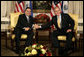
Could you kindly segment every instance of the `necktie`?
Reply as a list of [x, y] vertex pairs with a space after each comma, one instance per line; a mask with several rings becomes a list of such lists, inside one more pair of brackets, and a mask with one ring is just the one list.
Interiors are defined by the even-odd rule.
[[57, 20], [58, 24], [58, 27], [61, 28], [60, 24], [61, 22], [60, 23], [60, 18], [58, 16], [58, 22]]
[[29, 17], [27, 15], [27, 20], [29, 24]]

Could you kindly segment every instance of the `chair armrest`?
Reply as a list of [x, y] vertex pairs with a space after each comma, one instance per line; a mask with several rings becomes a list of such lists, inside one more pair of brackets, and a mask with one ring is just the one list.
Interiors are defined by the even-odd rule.
[[13, 34], [14, 28], [10, 28], [10, 33]]
[[14, 31], [14, 28], [9, 29], [12, 31]]
[[72, 31], [74, 32], [74, 36], [77, 41], [77, 34], [76, 30]]

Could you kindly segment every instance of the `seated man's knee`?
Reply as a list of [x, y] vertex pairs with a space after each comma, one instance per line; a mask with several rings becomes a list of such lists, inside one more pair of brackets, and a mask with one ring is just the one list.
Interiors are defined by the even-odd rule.
[[34, 32], [31, 32], [26, 34], [29, 36], [33, 36], [34, 34]]
[[34, 32], [30, 32], [31, 35], [34, 35]]
[[70, 36], [74, 35], [73, 32], [68, 32], [67, 35]]
[[53, 37], [57, 37], [59, 35], [58, 31], [54, 31], [52, 34]]

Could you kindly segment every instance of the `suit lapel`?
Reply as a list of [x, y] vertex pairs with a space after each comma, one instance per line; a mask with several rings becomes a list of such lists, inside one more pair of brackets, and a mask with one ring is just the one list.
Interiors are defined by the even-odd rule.
[[[25, 15], [25, 19], [27, 23], [28, 23], [26, 15], [24, 14]], [[31, 20], [30, 16], [29, 15], [29, 24]]]
[[31, 17], [29, 15], [29, 24], [31, 21]]
[[63, 26], [64, 18], [63, 13], [61, 13], [61, 28]]
[[26, 21], [27, 23], [27, 18], [25, 14], [24, 13], [24, 18]]

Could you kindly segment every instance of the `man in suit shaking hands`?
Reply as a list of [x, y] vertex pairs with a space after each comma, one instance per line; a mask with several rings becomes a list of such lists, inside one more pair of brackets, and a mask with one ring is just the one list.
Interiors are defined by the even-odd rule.
[[72, 38], [74, 34], [73, 35], [74, 25], [74, 21], [68, 14], [62, 13], [60, 8], [57, 7], [55, 8], [54, 9], [55, 16], [52, 17], [52, 20], [45, 25], [40, 26], [36, 25], [37, 30], [38, 29], [41, 28], [39, 29], [44, 29], [48, 28], [52, 25], [54, 24], [56, 28], [57, 29], [53, 31], [52, 35], [51, 39], [52, 37], [52, 43], [54, 48], [58, 47], [59, 49], [59, 54], [62, 52], [63, 53], [65, 53], [61, 51], [63, 50], [61, 49], [59, 41], [57, 37], [57, 36], [62, 35], [66, 35], [67, 36], [66, 40], [65, 51], [67, 52], [71, 47], [72, 42]]
[[27, 36], [28, 36], [26, 40], [25, 45], [26, 46], [32, 45], [32, 41], [33, 37], [34, 34], [32, 30], [33, 30], [33, 26], [34, 22], [33, 17], [31, 15], [31, 8], [27, 7], [25, 10], [25, 13], [20, 15], [19, 16], [18, 21], [15, 28], [14, 29], [15, 36], [16, 46], [16, 50], [18, 54], [19, 52], [20, 46], [20, 42], [21, 34], [27, 34]]

